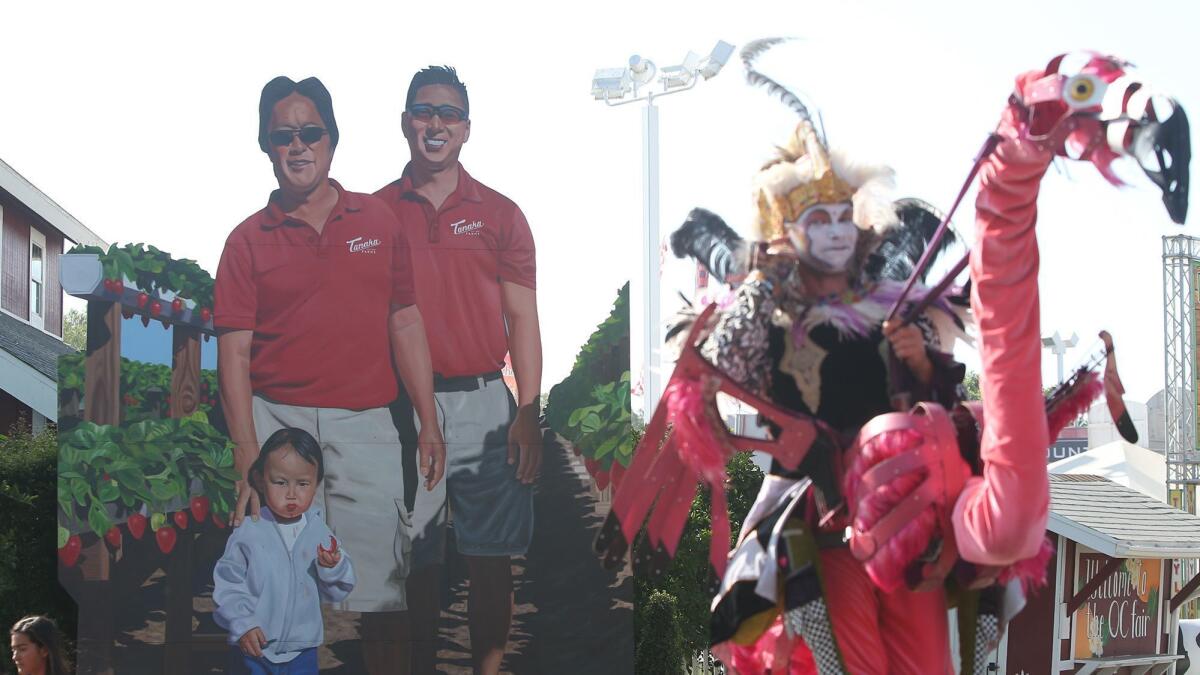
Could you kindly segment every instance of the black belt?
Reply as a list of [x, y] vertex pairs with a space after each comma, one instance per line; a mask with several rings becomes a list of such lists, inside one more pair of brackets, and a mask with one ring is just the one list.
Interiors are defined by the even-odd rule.
[[466, 376], [444, 377], [436, 373], [434, 375], [434, 392], [462, 392], [480, 390], [489, 382], [501, 379], [502, 375], [500, 370], [477, 376]]

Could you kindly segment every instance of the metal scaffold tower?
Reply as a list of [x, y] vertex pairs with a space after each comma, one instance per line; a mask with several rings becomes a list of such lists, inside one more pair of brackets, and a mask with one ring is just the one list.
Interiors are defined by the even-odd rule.
[[1163, 237], [1164, 290], [1165, 420], [1167, 487], [1172, 500], [1183, 510], [1196, 514], [1195, 486], [1200, 483], [1200, 456], [1196, 443], [1196, 336], [1197, 275], [1200, 270], [1200, 239], [1187, 236]]

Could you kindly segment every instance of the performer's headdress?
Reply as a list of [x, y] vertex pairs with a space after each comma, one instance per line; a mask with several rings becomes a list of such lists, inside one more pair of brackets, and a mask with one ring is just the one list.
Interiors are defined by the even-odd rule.
[[[778, 95], [785, 104], [799, 115], [801, 120], [785, 144], [777, 149], [778, 155], [764, 166], [753, 182], [757, 209], [756, 234], [762, 240], [772, 240], [787, 236], [787, 224], [797, 222], [805, 210], [817, 204], [834, 204], [847, 201], [853, 203], [853, 221], [860, 231], [879, 235], [898, 222], [894, 207], [888, 195], [894, 183], [894, 172], [888, 166], [855, 162], [839, 149], [830, 149], [815, 128], [807, 107], [792, 91], [753, 68], [754, 59], [785, 38], [768, 38], [750, 42], [741, 52], [749, 84], [767, 87], [769, 93]], [[860, 263], [877, 237], [861, 237], [854, 263]]]

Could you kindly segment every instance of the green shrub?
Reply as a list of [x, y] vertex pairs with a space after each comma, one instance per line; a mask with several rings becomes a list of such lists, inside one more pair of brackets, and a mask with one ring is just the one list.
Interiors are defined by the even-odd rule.
[[[710, 607], [717, 580], [709, 562], [709, 544], [711, 537], [710, 497], [707, 490], [700, 490], [694, 501], [674, 560], [662, 577], [652, 581], [635, 574], [635, 604], [640, 618], [635, 623], [635, 643], [640, 651], [643, 641], [641, 631], [652, 625], [648, 619], [640, 617], [642, 609], [657, 592], [666, 592], [676, 600], [676, 614], [685, 652], [689, 654], [708, 649], [710, 632]], [[730, 512], [731, 538], [735, 540], [762, 483], [763, 474], [747, 453], [737, 453], [727, 466], [726, 493]], [[639, 537], [637, 546], [644, 545], [645, 537]]]
[[655, 590], [638, 609], [638, 621], [641, 627], [640, 632], [641, 636], [636, 646], [635, 659], [635, 672], [639, 675], [678, 675], [682, 672], [684, 655], [682, 637], [676, 616], [676, 599], [669, 593]]
[[0, 621], [7, 627], [26, 614], [44, 614], [53, 618], [68, 638], [73, 638], [76, 628], [76, 608], [68, 593], [59, 586], [57, 578], [56, 496], [57, 492], [57, 438], [53, 428], [33, 436], [19, 424], [6, 436], [0, 434], [0, 611]]

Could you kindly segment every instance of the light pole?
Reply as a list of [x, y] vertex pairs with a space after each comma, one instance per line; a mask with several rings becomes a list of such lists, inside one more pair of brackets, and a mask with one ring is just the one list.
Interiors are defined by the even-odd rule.
[[1073, 333], [1069, 339], [1064, 339], [1057, 330], [1052, 336], [1042, 338], [1042, 345], [1050, 350], [1049, 351], [1057, 356], [1057, 367], [1058, 383], [1064, 382], [1064, 360], [1067, 349], [1075, 347], [1078, 344], [1079, 338], [1077, 334]]
[[[659, 235], [659, 185], [658, 108], [654, 102], [656, 98], [694, 88], [701, 76], [706, 80], [717, 75], [733, 53], [735, 46], [719, 40], [708, 56], [702, 57], [690, 51], [681, 64], [663, 68], [661, 73], [652, 61], [637, 55], [630, 57], [628, 67], [597, 70], [592, 83], [592, 96], [613, 107], [642, 101], [646, 102], [642, 117], [643, 159], [643, 234], [642, 283], [644, 327], [642, 376], [644, 420], [649, 420], [662, 388], [660, 367], [661, 321]], [[662, 90], [655, 91], [653, 86], [656, 76]]]

